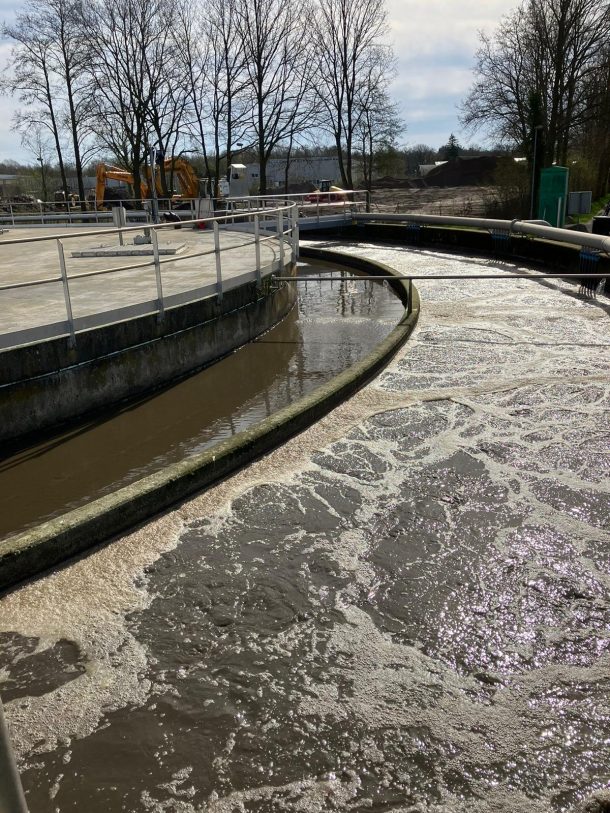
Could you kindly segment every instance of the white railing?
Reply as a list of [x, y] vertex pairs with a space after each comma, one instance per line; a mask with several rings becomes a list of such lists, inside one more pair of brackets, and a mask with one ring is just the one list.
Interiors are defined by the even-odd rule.
[[[332, 192], [315, 192], [292, 194], [272, 194], [237, 198], [159, 199], [160, 215], [169, 210], [187, 221], [200, 217], [203, 213], [201, 207], [206, 206], [205, 213], [238, 212], [249, 211], [256, 208], [274, 208], [281, 204], [294, 203], [298, 206], [298, 215], [302, 225], [311, 227], [332, 221], [348, 223], [356, 212], [370, 212], [370, 193], [365, 190], [343, 190]], [[13, 228], [55, 225], [65, 223], [72, 225], [84, 225], [113, 223], [112, 208], [116, 206], [124, 206], [127, 222], [153, 222], [151, 201], [126, 199], [108, 203], [98, 207], [94, 201], [88, 201], [83, 211], [79, 203], [67, 205], [61, 202], [0, 203], [0, 227], [9, 226]]]
[[[62, 287], [66, 319], [0, 334], [0, 350], [68, 334], [70, 346], [74, 346], [78, 332], [154, 312], [161, 321], [166, 308], [181, 305], [215, 295], [221, 301], [224, 292], [249, 281], [260, 283], [265, 276], [284, 269], [287, 254], [293, 258], [298, 257], [298, 229], [295, 204], [284, 204], [271, 209], [253, 208], [247, 212], [233, 212], [220, 216], [196, 219], [175, 223], [83, 231], [58, 235], [6, 239], [2, 238], [0, 246], [28, 246], [51, 242], [56, 244], [58, 273], [36, 280], [2, 283], [2, 267], [0, 263], [0, 308], [2, 294], [23, 290], [31, 291], [60, 283]], [[157, 298], [113, 309], [80, 316], [75, 315], [71, 285], [73, 281], [148, 268], [153, 271]], [[122, 247], [125, 236], [144, 232], [148, 237], [153, 258], [109, 268], [69, 272], [63, 244], [77, 238], [116, 235]], [[199, 259], [201, 271], [215, 272], [215, 281], [172, 294], [164, 293], [163, 266]], [[201, 230], [201, 248], [165, 257], [159, 249], [158, 230], [174, 229], [178, 225]], [[230, 252], [248, 246], [254, 246], [254, 267], [237, 274], [226, 274], [223, 270], [223, 258]], [[273, 249], [271, 261], [265, 264], [260, 249], [267, 244]], [[252, 234], [245, 234], [237, 226], [249, 222]], [[211, 226], [212, 240], [203, 230]], [[240, 239], [236, 242], [236, 231]]]
[[337, 190], [339, 191], [280, 194], [257, 195], [242, 198], [236, 197], [227, 198], [227, 205], [234, 211], [247, 211], [249, 207], [257, 207], [261, 208], [277, 206], [279, 202], [294, 203], [298, 208], [299, 226], [305, 228], [323, 224], [327, 225], [351, 222], [356, 212], [370, 212], [370, 193], [365, 190]]
[[[113, 222], [112, 209], [117, 206], [125, 206], [127, 222], [152, 222], [152, 202], [133, 199], [110, 201], [98, 207], [95, 201], [87, 201], [83, 210], [80, 203], [71, 203], [44, 201], [26, 202], [0, 202], [0, 226], [22, 227], [43, 226], [65, 223], [73, 225], [82, 224], [104, 224]], [[192, 220], [200, 215], [200, 199], [159, 199], [160, 211], [179, 211], [185, 220]], [[205, 198], [208, 209], [212, 212], [221, 207], [218, 202]]]

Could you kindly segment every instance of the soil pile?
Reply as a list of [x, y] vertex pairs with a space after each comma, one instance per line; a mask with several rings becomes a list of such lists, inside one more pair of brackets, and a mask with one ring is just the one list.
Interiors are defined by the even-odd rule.
[[454, 187], [465, 186], [473, 186], [489, 184], [492, 180], [498, 164], [498, 158], [494, 156], [481, 156], [475, 157], [456, 158], [434, 168], [425, 177], [426, 184], [430, 186]]

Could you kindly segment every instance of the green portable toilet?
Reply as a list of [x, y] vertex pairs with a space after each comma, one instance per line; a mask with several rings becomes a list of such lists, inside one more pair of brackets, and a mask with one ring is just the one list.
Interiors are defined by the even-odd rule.
[[538, 218], [545, 220], [553, 226], [562, 227], [564, 223], [568, 196], [568, 183], [569, 171], [567, 167], [553, 166], [542, 169], [540, 176]]

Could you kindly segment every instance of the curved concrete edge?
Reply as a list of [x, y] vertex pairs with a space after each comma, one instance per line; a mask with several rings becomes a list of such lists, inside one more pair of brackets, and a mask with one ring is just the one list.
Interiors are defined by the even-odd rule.
[[[414, 286], [411, 314], [405, 314], [391, 333], [364, 358], [312, 393], [266, 419], [256, 426], [198, 455], [175, 464], [59, 517], [0, 542], [0, 590], [5, 590], [133, 527], [214, 483], [266, 453], [308, 427], [360, 388], [378, 373], [405, 342], [416, 325], [420, 309], [419, 295]], [[377, 262], [320, 249], [303, 248], [300, 255], [366, 271], [369, 275], [395, 275], [394, 270]], [[393, 286], [405, 305], [407, 301], [406, 283], [397, 279]]]

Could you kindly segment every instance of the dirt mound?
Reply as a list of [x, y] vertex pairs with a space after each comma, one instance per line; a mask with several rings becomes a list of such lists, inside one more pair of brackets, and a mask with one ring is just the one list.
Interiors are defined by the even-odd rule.
[[372, 189], [408, 189], [417, 188], [419, 184], [415, 181], [403, 178], [399, 178], [390, 176], [384, 176], [373, 181], [371, 185]]
[[426, 183], [430, 186], [450, 187], [473, 186], [489, 184], [492, 180], [498, 164], [498, 158], [494, 156], [480, 156], [478, 157], [458, 157], [432, 169], [425, 177]]

